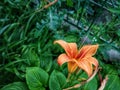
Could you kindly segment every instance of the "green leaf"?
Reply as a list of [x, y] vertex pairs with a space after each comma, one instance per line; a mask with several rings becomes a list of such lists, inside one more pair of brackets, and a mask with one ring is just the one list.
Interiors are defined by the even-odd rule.
[[108, 80], [104, 90], [115, 90], [113, 89], [118, 90], [120, 89], [120, 77], [118, 76], [118, 72], [114, 66], [112, 65], [107, 64], [107, 65], [102, 63], [101, 65], [103, 68], [103, 73], [106, 75], [108, 75]]
[[[95, 79], [94, 77], [91, 81], [86, 84], [85, 85], [83, 88], [83, 90], [97, 90], [98, 85], [96, 77]], [[94, 85], [94, 89], [93, 87]]]
[[29, 67], [28, 69], [27, 67], [26, 74], [26, 79], [28, 86], [30, 90], [45, 90], [45, 88], [43, 88], [47, 85], [48, 77], [49, 77], [47, 73], [42, 69], [38, 67]]
[[120, 14], [120, 8], [109, 8], [108, 10], [113, 13]]
[[66, 82], [66, 78], [62, 73], [55, 70], [54, 70], [50, 76], [49, 85], [50, 90], [62, 90], [62, 89], [64, 86]]
[[7, 28], [11, 25], [9, 24], [7, 25], [2, 28], [0, 28], [0, 36], [6, 29], [7, 31]]
[[35, 49], [34, 51], [32, 45], [29, 49], [26, 45], [25, 47], [26, 47], [24, 51], [23, 52], [23, 57], [22, 55], [23, 59], [26, 59], [25, 63], [26, 63], [32, 66], [39, 66], [40, 63], [39, 58], [36, 52], [35, 53]]
[[71, 0], [67, 0], [67, 5], [71, 7], [73, 6], [73, 1]]
[[108, 75], [108, 80], [106, 86], [104, 90], [120, 90], [120, 77], [117, 75]]
[[77, 42], [77, 37], [74, 35], [68, 35], [65, 37], [65, 41], [70, 42]]
[[[118, 73], [116, 69], [113, 65], [108, 65], [102, 64], [104, 65], [103, 68], [103, 72], [106, 74], [113, 74], [111, 75], [116, 74]], [[102, 66], [102, 65], [101, 64], [101, 66]]]
[[36, 14], [32, 14], [28, 21], [25, 29], [24, 36], [23, 36], [24, 38], [26, 34], [28, 29], [29, 29], [30, 26], [33, 19], [35, 15]]
[[1, 90], [28, 90], [28, 89], [25, 83], [21, 82], [16, 82], [9, 84], [0, 89]]
[[[40, 59], [40, 66], [47, 72], [49, 72], [52, 67], [53, 63], [52, 62], [52, 57], [50, 56], [41, 56]], [[49, 54], [47, 51], [46, 54]]]
[[119, 37], [120, 37], [120, 29], [118, 30], [116, 31], [118, 32], [116, 32]]

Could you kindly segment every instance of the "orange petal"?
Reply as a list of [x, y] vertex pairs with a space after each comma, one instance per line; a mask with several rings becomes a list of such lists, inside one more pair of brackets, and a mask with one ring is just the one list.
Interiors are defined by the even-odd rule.
[[96, 52], [98, 48], [98, 45], [85, 45], [87, 46], [83, 46], [80, 50], [76, 58], [84, 58], [86, 56], [93, 56]]
[[59, 55], [59, 56], [57, 61], [59, 65], [61, 65], [67, 62], [71, 61], [67, 55], [66, 54], [63, 54]]
[[75, 65], [77, 64], [73, 61], [71, 62], [69, 62], [68, 65], [68, 71], [71, 73], [75, 72], [76, 68], [77, 70], [78, 65]]
[[81, 60], [83, 61], [79, 62], [79, 67], [85, 71], [88, 75], [90, 77], [92, 75], [93, 71], [92, 64], [86, 61], [87, 60]]
[[[88, 62], [84, 59], [83, 59], [79, 61], [74, 60], [74, 62], [76, 62], [77, 66], [82, 69], [87, 73], [89, 77], [91, 76], [93, 71], [92, 64]], [[74, 65], [73, 68], [75, 66], [76, 67], [75, 63]]]
[[96, 59], [93, 57], [89, 57], [85, 59], [92, 64], [97, 68], [99, 64], [98, 63], [97, 59]]
[[66, 52], [69, 57], [74, 58], [76, 55], [78, 51], [77, 50], [77, 44], [75, 43], [68, 43], [62, 40], [57, 40], [53, 43], [57, 43], [63, 47], [63, 48]]
[[69, 46], [71, 50], [72, 59], [73, 58], [77, 55], [78, 51], [77, 48], [77, 44], [75, 43], [68, 43]]
[[58, 43], [65, 51], [70, 58], [71, 55], [71, 50], [67, 42], [66, 42], [62, 40], [57, 40], [53, 42], [55, 43], [54, 44]]
[[65, 54], [61, 54], [58, 58], [58, 60], [57, 60], [59, 65], [61, 66], [63, 64], [67, 62], [68, 62], [68, 70], [71, 74], [73, 72], [77, 69], [77, 65], [75, 68], [74, 66], [73, 68], [74, 64], [77, 64]]

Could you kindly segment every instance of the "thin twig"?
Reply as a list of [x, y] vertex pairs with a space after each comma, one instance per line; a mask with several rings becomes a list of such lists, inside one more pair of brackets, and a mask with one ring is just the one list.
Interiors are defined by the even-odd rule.
[[103, 79], [102, 80], [102, 76], [100, 72], [100, 70], [103, 68], [99, 68], [101, 69], [98, 71], [98, 77], [101, 83], [102, 83]]
[[108, 80], [108, 76], [106, 76], [104, 80], [103, 80], [99, 89], [97, 90], [103, 90], [105, 87]]
[[53, 2], [49, 2], [49, 4], [45, 5], [44, 8], [47, 8], [56, 3], [58, 0], [54, 0]]
[[37, 12], [44, 11], [42, 10], [46, 9], [56, 3], [58, 0], [54, 0], [53, 2], [49, 2], [48, 0], [45, 1], [50, 3], [46, 5], [42, 8], [35, 11], [35, 13]]

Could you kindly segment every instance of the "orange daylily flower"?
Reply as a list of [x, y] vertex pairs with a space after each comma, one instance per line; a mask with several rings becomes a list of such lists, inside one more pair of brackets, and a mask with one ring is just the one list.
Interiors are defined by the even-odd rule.
[[58, 40], [54, 41], [54, 44], [58, 43], [56, 44], [58, 44], [65, 50], [66, 54], [64, 53], [60, 55], [59, 54], [58, 61], [57, 59], [59, 65], [61, 65], [65, 63], [66, 62], [68, 62], [68, 71], [71, 73], [75, 72], [77, 69], [77, 68], [82, 69], [89, 75], [87, 76], [91, 76], [93, 72], [93, 64], [95, 68], [98, 68], [98, 61], [93, 57], [92, 56], [96, 53], [98, 46], [99, 45], [87, 45], [83, 46], [79, 51], [77, 48], [77, 44], [75, 43], [68, 43], [62, 40]]

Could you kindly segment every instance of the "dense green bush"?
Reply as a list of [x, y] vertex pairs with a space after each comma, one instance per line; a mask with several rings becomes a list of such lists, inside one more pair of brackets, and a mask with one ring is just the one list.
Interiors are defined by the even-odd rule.
[[[1, 0], [0, 3], [0, 86], [1, 90], [49, 90], [47, 89], [54, 90], [60, 90], [74, 85], [80, 81], [75, 79], [83, 77], [87, 75], [82, 72], [77, 76], [73, 75], [72, 79], [74, 80], [66, 84], [66, 78], [68, 74], [68, 71], [66, 67], [66, 64], [61, 67], [57, 64], [57, 58], [64, 50], [57, 45], [53, 44], [54, 40], [61, 39], [70, 42], [76, 42], [80, 46], [87, 44], [99, 44], [99, 49], [96, 55], [99, 62], [101, 69], [100, 74], [104, 79], [107, 74], [108, 76], [108, 81], [106, 85], [105, 90], [119, 90], [120, 86], [120, 0], [102, 0], [98, 1], [94, 0], [58, 0], [58, 2], [51, 6], [47, 8], [43, 9], [43, 7], [47, 4], [46, 0]], [[75, 90], [92, 90], [97, 90], [100, 86], [100, 81], [97, 74], [90, 82]], [[93, 85], [95, 88], [93, 89]]]

